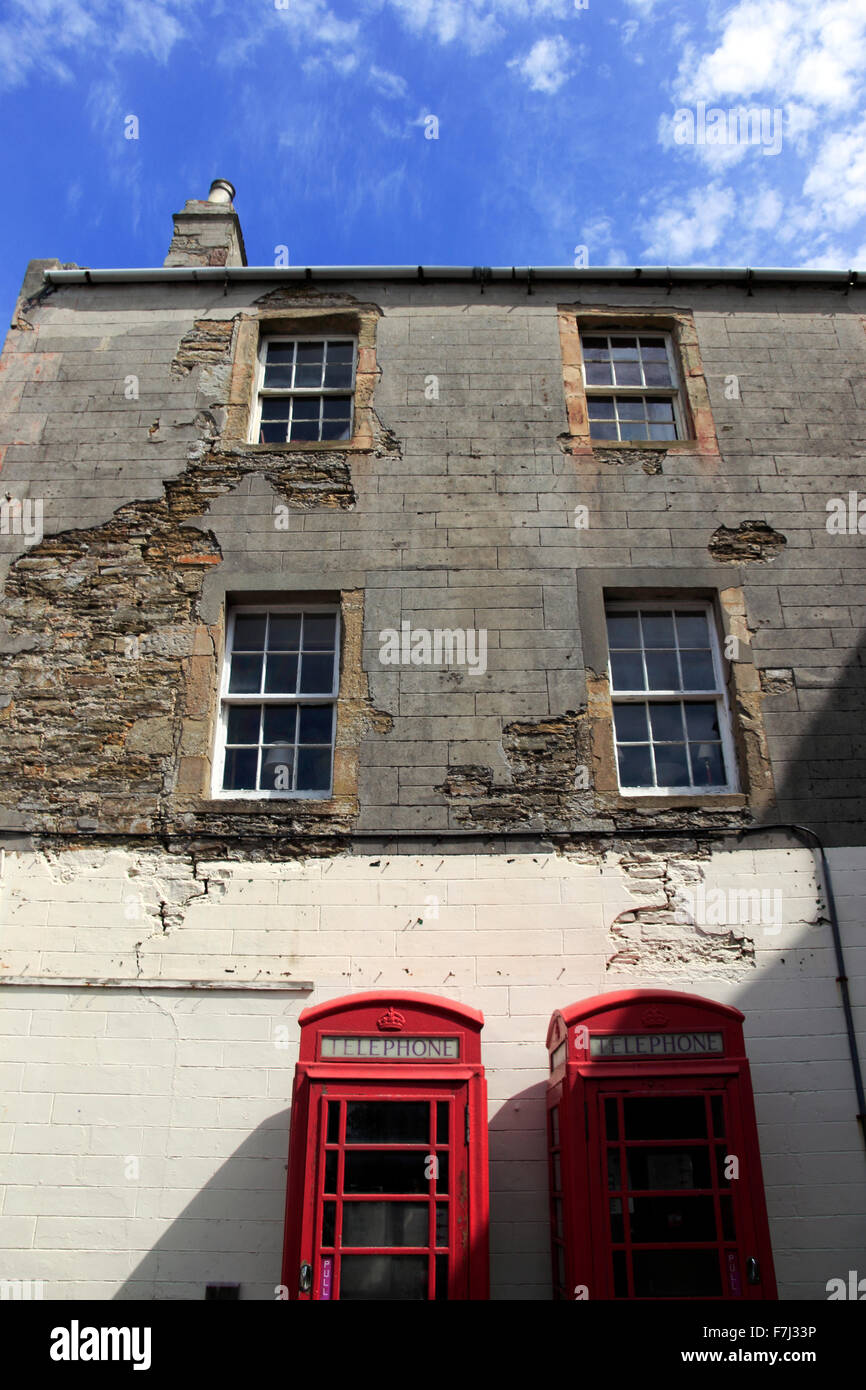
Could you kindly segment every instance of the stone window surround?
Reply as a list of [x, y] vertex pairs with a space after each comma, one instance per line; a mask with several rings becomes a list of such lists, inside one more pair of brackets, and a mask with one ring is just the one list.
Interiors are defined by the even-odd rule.
[[[666, 308], [639, 309], [593, 308], [560, 304], [557, 308], [570, 453], [591, 455], [598, 450], [659, 450], [669, 453], [720, 455], [692, 310]], [[581, 332], [597, 331], [608, 333], [620, 328], [629, 331], [666, 333], [670, 336], [681, 379], [680, 402], [688, 437], [664, 441], [593, 441], [590, 435], [580, 338]]]
[[[378, 375], [375, 340], [379, 309], [365, 307], [345, 308], [297, 306], [279, 310], [272, 308], [240, 316], [236, 331], [225, 428], [220, 437], [220, 443], [234, 447], [240, 446], [252, 453], [338, 452], [368, 450], [373, 447], [373, 395]], [[251, 419], [255, 409], [260, 345], [262, 338], [271, 336], [302, 337], [306, 334], [319, 338], [330, 334], [355, 338], [358, 346], [355, 373], [352, 439], [345, 441], [299, 441], [259, 444], [250, 442]]]
[[[175, 800], [181, 810], [209, 810], [239, 814], [293, 815], [307, 811], [322, 819], [356, 814], [360, 747], [360, 711], [367, 697], [366, 677], [362, 667], [364, 590], [273, 589], [273, 575], [209, 575], [202, 601], [202, 623], [197, 630], [194, 661], [200, 664], [191, 686], [197, 693], [194, 705], [187, 696], [182, 728]], [[237, 604], [263, 604], [334, 605], [340, 613], [339, 682], [331, 796], [327, 798], [212, 795], [213, 767], [220, 707], [220, 679], [225, 658], [226, 613]]]
[[[669, 809], [747, 809], [757, 814], [775, 804], [775, 792], [761, 710], [762, 696], [759, 673], [752, 656], [743, 589], [730, 583], [731, 572], [711, 567], [688, 567], [677, 573], [677, 584], [671, 584], [668, 574], [658, 569], [603, 568], [577, 571], [578, 610], [587, 685], [587, 707], [591, 730], [592, 784], [608, 805], [615, 808], [656, 812]], [[737, 637], [740, 651], [737, 660], [723, 659], [740, 791], [711, 794], [658, 795], [622, 794], [619, 789], [613, 731], [613, 710], [609, 680], [605, 602], [656, 600], [706, 599], [715, 615], [722, 652], [727, 638]]]

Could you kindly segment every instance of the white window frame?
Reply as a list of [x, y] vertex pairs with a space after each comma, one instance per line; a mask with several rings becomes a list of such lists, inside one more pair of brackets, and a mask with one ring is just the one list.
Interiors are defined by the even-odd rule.
[[[216, 743], [213, 765], [212, 795], [214, 799], [288, 800], [329, 800], [333, 794], [333, 775], [340, 677], [341, 617], [339, 606], [334, 604], [280, 603], [263, 602], [256, 604], [239, 604], [231, 606], [228, 613], [222, 675], [220, 685]], [[331, 776], [327, 790], [223, 789], [227, 737], [228, 711], [235, 705], [282, 705], [333, 705], [333, 718], [331, 734]], [[228, 691], [234, 642], [235, 619], [240, 614], [261, 612], [336, 615], [333, 689], [331, 693], [290, 695], [265, 693], [242, 694]]]
[[[686, 438], [685, 417], [682, 395], [682, 381], [677, 353], [671, 332], [663, 329], [655, 329], [648, 325], [637, 327], [615, 327], [607, 324], [597, 327], [582, 323], [579, 327], [582, 379], [588, 408], [592, 398], [601, 396], [628, 399], [645, 399], [652, 396], [661, 396], [672, 401], [676, 435], [674, 440], [655, 440], [642, 438], [631, 440], [621, 439], [619, 431], [619, 418], [612, 421], [618, 432], [609, 439], [593, 436], [587, 407], [587, 428], [594, 444], [623, 444], [638, 448], [646, 445], [663, 447]], [[595, 336], [610, 339], [615, 336], [658, 337], [664, 339], [672, 385], [668, 387], [646, 386], [588, 385], [583, 341], [585, 336]]]
[[[353, 439], [355, 426], [355, 398], [358, 350], [358, 341], [356, 336], [348, 334], [320, 334], [280, 333], [276, 332], [261, 335], [258, 345], [254, 408], [252, 412], [250, 442], [258, 444], [261, 425], [263, 400], [271, 398], [281, 399], [310, 397], [349, 396], [351, 401], [348, 439], [343, 440], [285, 441], [270, 447], [303, 447], [311, 443], [323, 444], [336, 448], [344, 447]], [[266, 388], [264, 382], [268, 344], [298, 342], [348, 342], [353, 345], [352, 378], [350, 386], [335, 388], [316, 387]]]
[[[722, 748], [728, 780], [725, 784], [708, 787], [684, 786], [665, 787], [625, 786], [620, 782], [618, 749], [615, 722], [612, 714], [611, 723], [618, 788], [621, 794], [632, 797], [657, 796], [675, 797], [682, 796], [704, 797], [736, 793], [739, 789], [738, 773], [729, 700], [715, 612], [711, 601], [691, 599], [636, 599], [608, 601], [604, 604], [606, 640], [608, 644], [608, 676], [612, 706], [619, 704], [646, 704], [674, 700], [686, 703], [716, 702]], [[607, 629], [607, 613], [630, 612], [702, 612], [707, 619], [716, 688], [706, 691], [659, 690], [627, 691], [615, 690]], [[656, 770], [652, 736], [649, 741], [653, 775]]]

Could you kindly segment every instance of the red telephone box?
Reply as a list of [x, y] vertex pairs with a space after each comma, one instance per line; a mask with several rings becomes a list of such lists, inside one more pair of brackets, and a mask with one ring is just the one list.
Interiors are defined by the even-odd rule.
[[750, 1076], [743, 1040], [742, 1012], [714, 1001], [673, 991], [637, 990], [597, 996], [553, 1013], [549, 1029], [548, 1133], [554, 1287], [557, 1299], [775, 1299], [776, 1293]]
[[448, 999], [405, 991], [350, 995], [305, 1009], [300, 1015], [301, 1043], [294, 1081], [282, 1281], [291, 1300], [438, 1300], [485, 1299], [489, 1296], [486, 1084], [479, 1054], [483, 1014]]

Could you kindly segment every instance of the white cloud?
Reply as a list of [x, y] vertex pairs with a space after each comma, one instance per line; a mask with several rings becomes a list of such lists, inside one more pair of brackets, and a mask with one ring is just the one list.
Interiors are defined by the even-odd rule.
[[785, 205], [780, 195], [774, 189], [765, 189], [751, 202], [750, 219], [752, 226], [759, 230], [771, 230], [776, 227]]
[[813, 107], [847, 109], [856, 101], [859, 79], [866, 64], [866, 0], [813, 0], [808, 5], [788, 0], [741, 0], [723, 15], [721, 40], [713, 50], [700, 56], [691, 45], [680, 64], [675, 90], [679, 100], [714, 100], [766, 94], [778, 103], [791, 100]]
[[70, 80], [72, 75], [63, 57], [77, 52], [142, 53], [164, 63], [173, 47], [184, 34], [183, 17], [190, 7], [184, 0], [125, 0], [121, 6], [111, 0], [8, 0], [6, 17], [0, 25], [0, 86], [11, 88], [21, 85], [35, 72], [47, 72], [63, 80]]
[[718, 246], [734, 215], [736, 204], [734, 191], [715, 182], [704, 188], [693, 189], [686, 196], [684, 209], [669, 206], [644, 223], [641, 229], [647, 240], [643, 256], [647, 263], [676, 265], [689, 264], [697, 252], [708, 253]]
[[803, 195], [810, 200], [823, 222], [837, 228], [849, 227], [866, 214], [866, 129], [859, 127], [830, 134], [823, 143], [803, 185]]
[[406, 97], [408, 90], [407, 82], [402, 77], [380, 68], [374, 64], [370, 69], [370, 78], [372, 83], [383, 96], [394, 98]]
[[568, 66], [572, 53], [569, 45], [561, 35], [538, 39], [526, 55], [508, 62], [508, 68], [516, 69], [533, 91], [554, 94], [566, 81], [570, 74]]

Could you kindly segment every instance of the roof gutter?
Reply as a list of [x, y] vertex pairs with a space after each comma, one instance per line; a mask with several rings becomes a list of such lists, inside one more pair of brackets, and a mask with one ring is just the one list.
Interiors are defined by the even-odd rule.
[[567, 266], [515, 267], [421, 266], [243, 266], [235, 267], [195, 267], [43, 269], [44, 280], [50, 284], [82, 284], [196, 282], [225, 284], [249, 281], [291, 282], [317, 280], [471, 281], [479, 283], [558, 281], [659, 284], [669, 286], [676, 283], [727, 282], [751, 287], [756, 284], [799, 284], [848, 289], [863, 283], [860, 272], [853, 270], [827, 270], [776, 268], [694, 267], [579, 267]]

